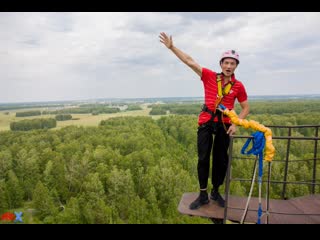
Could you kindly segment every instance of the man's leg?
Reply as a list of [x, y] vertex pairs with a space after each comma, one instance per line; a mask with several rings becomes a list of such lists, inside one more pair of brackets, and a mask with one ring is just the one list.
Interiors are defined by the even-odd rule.
[[[229, 135], [226, 132], [222, 124], [219, 124], [219, 126], [217, 129], [216, 135], [214, 139], [212, 158], [213, 163], [212, 166], [212, 180], [213, 190], [211, 194], [211, 199], [218, 201], [218, 202], [221, 207], [224, 207], [224, 201], [223, 199], [219, 193], [219, 188], [223, 183], [226, 175], [228, 164], [228, 149], [230, 141]], [[227, 129], [230, 125], [226, 125]]]
[[210, 164], [210, 158], [213, 140], [212, 131], [212, 127], [208, 125], [207, 126], [201, 127], [198, 128], [197, 140], [198, 156], [198, 163], [197, 167], [198, 173], [198, 177], [200, 189], [206, 189], [207, 187], [209, 174]]
[[212, 146], [213, 139], [212, 134], [212, 127], [207, 125], [203, 126], [198, 127], [197, 137], [198, 157], [198, 163], [197, 167], [198, 173], [198, 177], [200, 189], [200, 193], [198, 197], [195, 201], [191, 203], [190, 208], [191, 209], [193, 210], [198, 208], [205, 204], [209, 203], [209, 201], [207, 191], [207, 187], [209, 174], [210, 162], [210, 157]]

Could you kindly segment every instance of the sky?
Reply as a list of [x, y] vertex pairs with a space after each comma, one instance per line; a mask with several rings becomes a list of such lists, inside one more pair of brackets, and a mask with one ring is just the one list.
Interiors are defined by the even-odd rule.
[[236, 78], [244, 84], [249, 96], [272, 95], [320, 94], [320, 14], [311, 12], [193, 12], [40, 12], [0, 12], [0, 103], [76, 100], [107, 98], [203, 97], [204, 93], [203, 85], [198, 75], [180, 60], [159, 41], [159, 32], [165, 32], [173, 37], [173, 42], [175, 46], [192, 57], [201, 66], [220, 73], [219, 59], [223, 51], [233, 49], [240, 54], [240, 63], [235, 72]]

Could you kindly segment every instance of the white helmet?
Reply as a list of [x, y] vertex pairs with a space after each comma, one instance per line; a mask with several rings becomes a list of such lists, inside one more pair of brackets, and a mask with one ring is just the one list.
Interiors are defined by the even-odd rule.
[[238, 65], [240, 63], [239, 58], [239, 54], [234, 50], [230, 50], [225, 52], [224, 52], [221, 57], [220, 60], [220, 64], [221, 62], [224, 58], [232, 58], [236, 60]]

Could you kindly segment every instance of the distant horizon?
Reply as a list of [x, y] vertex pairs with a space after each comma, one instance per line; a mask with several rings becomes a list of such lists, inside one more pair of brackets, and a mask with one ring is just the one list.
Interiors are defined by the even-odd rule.
[[[53, 103], [77, 102], [81, 102], [100, 101], [110, 101], [115, 100], [113, 101], [126, 100], [136, 100], [157, 99], [204, 99], [204, 96], [198, 96], [190, 97], [192, 96], [174, 97], [167, 97], [164, 96], [160, 97], [117, 97], [107, 98], [109, 97], [104, 98], [98, 97], [100, 98], [80, 99], [73, 99], [57, 100], [35, 101], [27, 101], [23, 102], [19, 101], [15, 102], [0, 102], [0, 105], [15, 104], [30, 104]], [[292, 98], [296, 97], [299, 98], [303, 97], [312, 98], [320, 98], [320, 93], [318, 94], [286, 94], [264, 95], [254, 95], [248, 96], [249, 100], [251, 98], [255, 99], [260, 98], [258, 99], [265, 98], [271, 98], [275, 99], [280, 98]]]

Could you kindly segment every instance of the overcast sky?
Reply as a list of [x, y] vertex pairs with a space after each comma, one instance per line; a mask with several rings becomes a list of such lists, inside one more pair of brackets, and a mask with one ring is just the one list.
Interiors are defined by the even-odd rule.
[[236, 70], [236, 78], [244, 83], [249, 95], [312, 94], [320, 94], [320, 13], [285, 13], [223, 12], [213, 13], [151, 12], [101, 13], [93, 12], [55, 13], [51, 12], [27, 13], [1, 12], [0, 17], [0, 102], [17, 102], [71, 100], [106, 98], [175, 97], [203, 97], [203, 86], [198, 76], [189, 68], [177, 59], [174, 54], [159, 42], [159, 33], [163, 31], [173, 36], [174, 45], [191, 56], [202, 66], [220, 72], [219, 57], [224, 50], [235, 49], [240, 53], [240, 64]]

